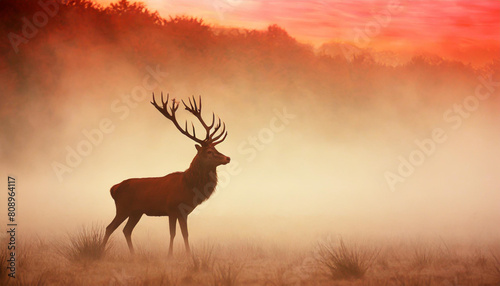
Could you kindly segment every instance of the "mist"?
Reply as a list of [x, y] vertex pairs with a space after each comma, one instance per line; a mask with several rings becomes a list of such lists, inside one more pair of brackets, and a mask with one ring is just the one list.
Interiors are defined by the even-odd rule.
[[[193, 141], [184, 136], [150, 104], [153, 92], [158, 100], [161, 92], [179, 100], [201, 95], [204, 117], [208, 120], [212, 111], [225, 122], [229, 136], [217, 149], [232, 159], [230, 164], [218, 168], [219, 184], [216, 193], [190, 216], [192, 237], [221, 237], [223, 233], [239, 237], [314, 239], [325, 232], [374, 236], [399, 235], [485, 237], [498, 235], [500, 187], [499, 81], [499, 58], [494, 58], [479, 67], [464, 61], [454, 61], [435, 56], [415, 54], [406, 62], [385, 64], [367, 51], [350, 59], [302, 43], [276, 24], [260, 30], [222, 28], [205, 24], [202, 19], [181, 16], [164, 19], [141, 4], [115, 4], [106, 8], [92, 2], [82, 1], [60, 6], [57, 14], [28, 41], [13, 48], [12, 43], [4, 40], [0, 59], [2, 88], [0, 157], [2, 173], [18, 180], [18, 221], [25, 233], [63, 233], [85, 224], [107, 224], [114, 217], [115, 207], [109, 192], [111, 186], [128, 178], [162, 176], [187, 169], [196, 152]], [[22, 16], [30, 19], [39, 8], [34, 1], [22, 6], [7, 0], [1, 10], [2, 32], [22, 34]], [[167, 220], [147, 217], [140, 223], [136, 231], [167, 233]], [[187, 111], [178, 109], [179, 122], [195, 120]]]

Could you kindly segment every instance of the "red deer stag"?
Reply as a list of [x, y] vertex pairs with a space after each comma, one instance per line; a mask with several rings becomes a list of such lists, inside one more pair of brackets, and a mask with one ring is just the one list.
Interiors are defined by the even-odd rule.
[[181, 133], [196, 142], [197, 153], [187, 170], [183, 172], [175, 172], [162, 177], [128, 179], [112, 187], [110, 191], [116, 206], [116, 215], [112, 222], [107, 226], [103, 244], [105, 246], [110, 236], [123, 221], [129, 218], [123, 230], [130, 251], [133, 255], [134, 251], [131, 239], [131, 233], [143, 214], [150, 216], [169, 216], [170, 233], [169, 256], [173, 253], [173, 242], [176, 232], [176, 224], [178, 220], [184, 240], [186, 251], [189, 255], [190, 251], [188, 239], [187, 216], [193, 211], [195, 207], [210, 197], [215, 189], [217, 182], [216, 167], [230, 162], [230, 158], [218, 152], [214, 147], [223, 141], [227, 135], [225, 124], [221, 124], [221, 120], [216, 124], [215, 115], [212, 113], [212, 123], [208, 126], [201, 116], [201, 96], [198, 104], [193, 96], [193, 102], [189, 98], [189, 107], [183, 100], [182, 102], [186, 110], [193, 114], [200, 122], [206, 132], [205, 139], [201, 140], [196, 137], [194, 125], [192, 123], [192, 135], [188, 130], [187, 121], [183, 129], [177, 121], [175, 113], [179, 106], [173, 98], [170, 106], [168, 106], [169, 97], [167, 94], [167, 100], [163, 102], [163, 93], [161, 96], [162, 106], [157, 105], [154, 94], [152, 104], [168, 119], [172, 122]]

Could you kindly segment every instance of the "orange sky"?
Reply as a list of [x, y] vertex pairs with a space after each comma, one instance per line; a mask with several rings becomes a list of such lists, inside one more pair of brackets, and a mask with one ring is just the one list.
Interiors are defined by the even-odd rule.
[[[324, 1], [316, 0], [308, 1], [272, 0], [144, 0], [148, 7], [159, 12], [164, 17], [171, 15], [184, 14], [203, 18], [208, 23], [226, 26], [232, 26], [261, 29], [270, 24], [278, 24], [299, 40], [317, 45], [332, 40], [350, 41], [366, 43], [372, 46], [386, 46], [388, 42], [392, 46], [412, 46], [423, 44], [430, 44], [443, 46], [443, 42], [464, 48], [474, 42], [482, 45], [500, 42], [500, 0], [465, 1], [451, 0], [442, 1], [426, 0], [417, 1], [403, 0], [382, 0]], [[102, 4], [117, 1], [99, 0]], [[362, 39], [361, 31], [370, 36]], [[380, 25], [376, 22], [377, 15]], [[391, 3], [395, 4], [392, 9]]]

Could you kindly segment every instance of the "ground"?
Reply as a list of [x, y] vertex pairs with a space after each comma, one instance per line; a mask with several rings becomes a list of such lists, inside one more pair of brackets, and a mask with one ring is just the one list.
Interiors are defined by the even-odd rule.
[[172, 257], [168, 257], [167, 243], [160, 238], [149, 236], [135, 238], [137, 252], [133, 257], [128, 251], [121, 233], [113, 235], [109, 249], [104, 254], [98, 246], [103, 233], [97, 228], [88, 228], [83, 231], [57, 238], [42, 238], [34, 235], [24, 239], [19, 245], [15, 279], [6, 278], [5, 265], [2, 265], [2, 284], [11, 285], [418, 285], [500, 285], [500, 243], [494, 240], [478, 243], [468, 240], [451, 242], [438, 237], [431, 239], [392, 238], [385, 240], [374, 240], [337, 236], [327, 236], [308, 243], [294, 243], [290, 241], [265, 241], [257, 239], [230, 239], [226, 241], [196, 240], [192, 243], [193, 252], [191, 256], [186, 255], [179, 237]]

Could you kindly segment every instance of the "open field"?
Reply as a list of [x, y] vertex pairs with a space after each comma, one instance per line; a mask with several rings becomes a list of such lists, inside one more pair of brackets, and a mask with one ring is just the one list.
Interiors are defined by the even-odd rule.
[[351, 236], [329, 235], [315, 241], [271, 240], [265, 241], [257, 238], [220, 240], [200, 239], [192, 241], [193, 255], [186, 256], [177, 237], [173, 257], [167, 258], [167, 243], [157, 235], [140, 235], [134, 240], [138, 252], [134, 257], [128, 253], [122, 233], [116, 233], [112, 238], [111, 247], [103, 252], [99, 245], [102, 234], [100, 227], [84, 227], [65, 236], [46, 238], [31, 236], [21, 242], [18, 253], [17, 279], [6, 279], [5, 265], [2, 265], [2, 283], [8, 285], [417, 285], [500, 285], [500, 243], [491, 239], [476, 243], [469, 241], [447, 241], [439, 236], [434, 239], [417, 239], [397, 238], [369, 240]]

